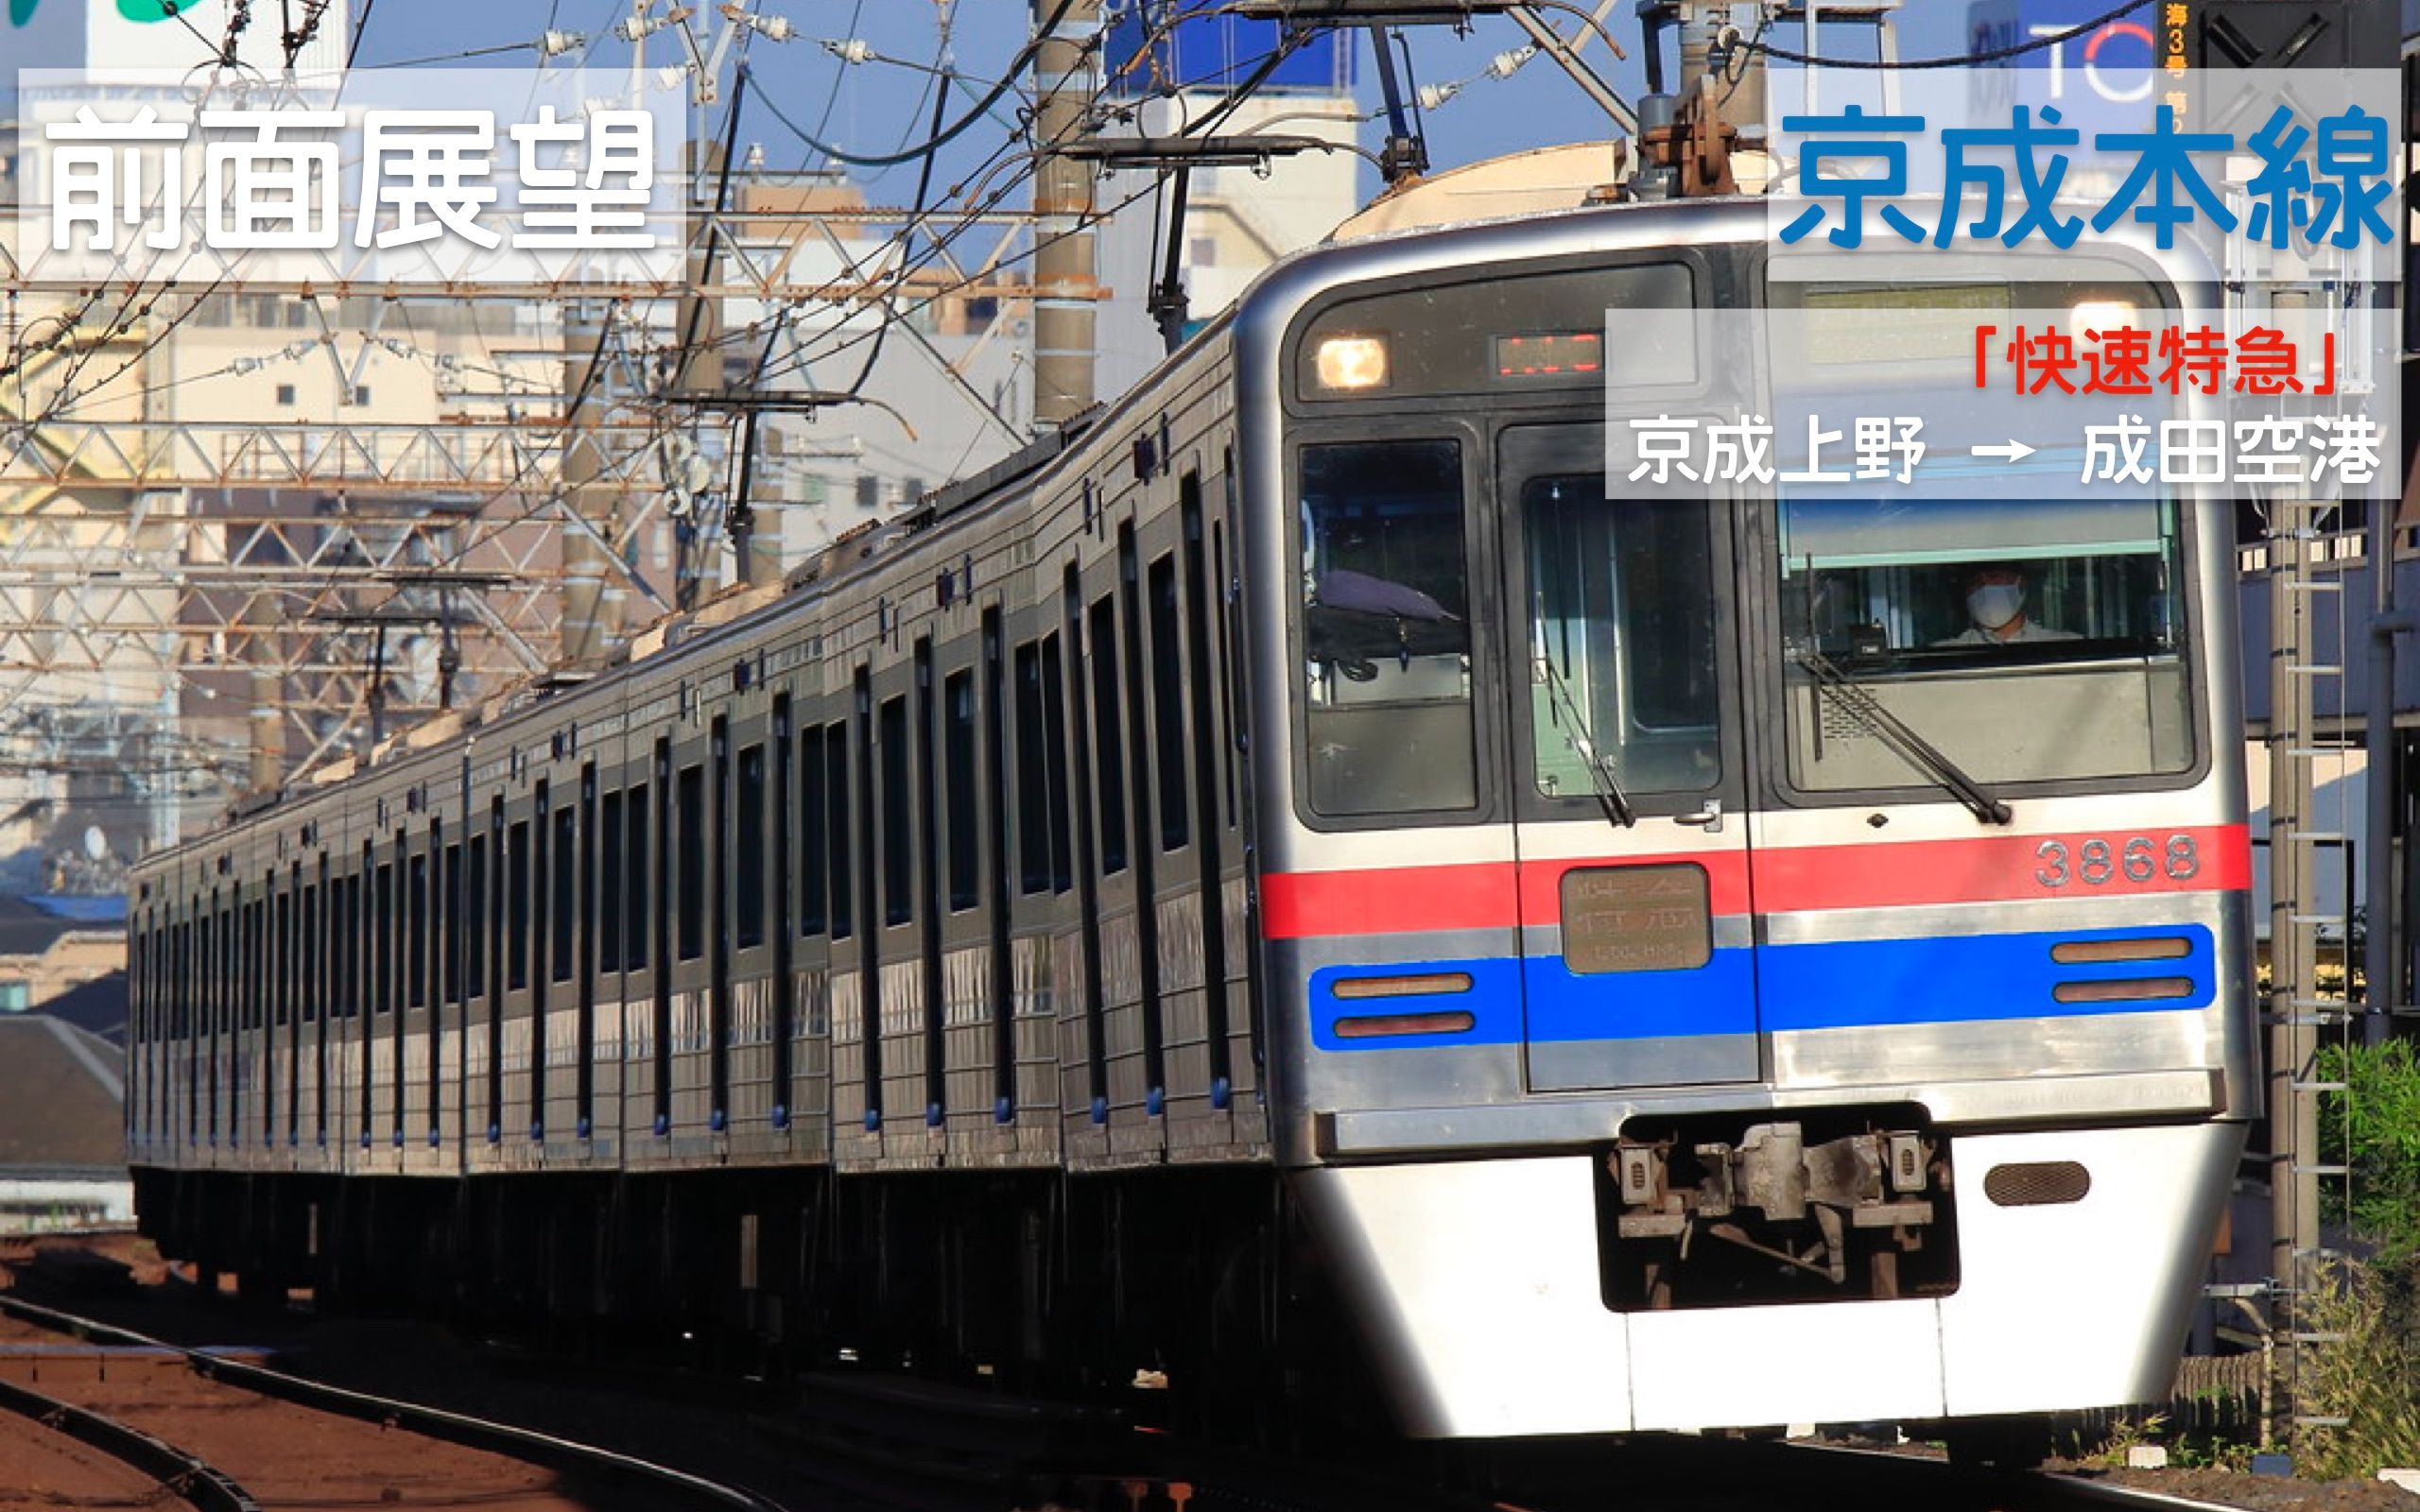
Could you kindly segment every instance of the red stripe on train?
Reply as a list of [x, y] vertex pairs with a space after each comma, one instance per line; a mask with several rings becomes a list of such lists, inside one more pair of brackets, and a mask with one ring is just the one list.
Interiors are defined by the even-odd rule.
[[1515, 867], [1508, 862], [1432, 867], [1267, 874], [1260, 885], [1263, 932], [1271, 938], [1365, 934], [1507, 928], [1512, 922]]
[[1765, 912], [1877, 907], [2246, 889], [2251, 885], [2250, 833], [2243, 824], [2138, 832], [2079, 832], [2054, 834], [1990, 835], [1952, 840], [1759, 850], [1753, 854], [1755, 906]]
[[[1752, 862], [1754, 907], [1777, 912], [2248, 889], [2252, 871], [2248, 828], [2230, 824], [2130, 833], [2089, 832], [1757, 850]], [[1576, 867], [1695, 863], [1708, 869], [1713, 912], [1737, 915], [1750, 910], [1750, 865], [1741, 850], [1561, 860], [1518, 866], [1503, 863], [1270, 874], [1262, 882], [1263, 928], [1270, 938], [1512, 928], [1523, 918], [1543, 923], [1558, 918], [1561, 876]]]

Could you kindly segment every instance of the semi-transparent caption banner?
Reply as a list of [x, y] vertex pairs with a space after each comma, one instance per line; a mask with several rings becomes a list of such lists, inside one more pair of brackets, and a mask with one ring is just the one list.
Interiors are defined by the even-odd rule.
[[2404, 277], [2395, 239], [2404, 211], [2399, 75], [2394, 70], [2169, 70], [2105, 47], [2072, 58], [2048, 50], [2028, 67], [1884, 73], [1775, 66], [1768, 86], [1776, 184], [1767, 202], [1775, 278], [1823, 279], [1835, 260], [1853, 259], [1862, 279], [1927, 278], [1926, 262], [1980, 251], [2061, 255], [2110, 243], [2148, 247], [2200, 265], [2209, 276], [2247, 284], [2331, 280], [2394, 284]]
[[677, 280], [685, 263], [686, 94], [624, 72], [407, 69], [268, 77], [240, 72], [21, 71], [13, 255], [21, 277], [34, 280], [120, 279], [389, 284]]
[[2247, 308], [2185, 301], [2123, 262], [2076, 258], [2058, 285], [1989, 280], [1893, 288], [1816, 284], [1774, 288], [1775, 307], [1762, 310], [1616, 310], [1608, 313], [1604, 348], [1628, 359], [1606, 364], [1606, 490], [1609, 497], [1716, 499], [1779, 496], [1953, 501], [2143, 500], [2191, 496], [2339, 500], [2396, 498], [2403, 483], [2394, 312], [2289, 291]]

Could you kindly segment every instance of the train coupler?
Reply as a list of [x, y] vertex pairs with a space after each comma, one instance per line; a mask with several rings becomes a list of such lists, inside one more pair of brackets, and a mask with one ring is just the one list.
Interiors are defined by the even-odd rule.
[[[1900, 1295], [1899, 1257], [1922, 1250], [1926, 1232], [1940, 1224], [1949, 1178], [1943, 1141], [1917, 1128], [1870, 1128], [1812, 1140], [1799, 1121], [1752, 1125], [1734, 1139], [1696, 1139], [1678, 1132], [1654, 1139], [1624, 1138], [1607, 1158], [1615, 1244], [1651, 1251], [1642, 1300], [1649, 1307], [1673, 1306], [1676, 1278], [1692, 1268], [1723, 1274], [1722, 1293], [1754, 1292], [1737, 1300], [1774, 1300], [1773, 1287], [1753, 1284], [1758, 1275], [1793, 1277], [1777, 1287], [1784, 1294], [1813, 1286], [1821, 1293], [1891, 1298]], [[1708, 1249], [1730, 1252], [1730, 1263], [1709, 1263]]]

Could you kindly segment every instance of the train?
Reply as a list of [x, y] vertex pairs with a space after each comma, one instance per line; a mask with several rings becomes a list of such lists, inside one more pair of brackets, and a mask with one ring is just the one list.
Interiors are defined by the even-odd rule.
[[[1763, 204], [1730, 198], [1609, 203], [1340, 240], [1285, 259], [1130, 393], [791, 573], [641, 634], [623, 662], [452, 714], [142, 863], [133, 875], [129, 1140], [144, 1232], [238, 1289], [697, 1339], [783, 1368], [844, 1359], [1107, 1392], [1162, 1387], [1217, 1420], [1321, 1405], [1409, 1438], [1472, 1441], [1876, 1419], [1935, 1425], [1966, 1458], [2019, 1459], [2049, 1412], [2164, 1398], [2258, 1099], [2229, 515], [2188, 490], [2090, 501], [2054, 476], [1992, 469], [1982, 506], [1765, 485], [1636, 497], [1621, 466], [1629, 417], [1722, 412], [1716, 387], [1851, 365], [1895, 310], [2213, 312], [2216, 286], [2165, 252], [2119, 242], [2024, 263], [1954, 252], [1926, 265], [1953, 295], [1858, 275], [1781, 284]], [[1692, 312], [1829, 308], [1837, 345], [1746, 352]]]

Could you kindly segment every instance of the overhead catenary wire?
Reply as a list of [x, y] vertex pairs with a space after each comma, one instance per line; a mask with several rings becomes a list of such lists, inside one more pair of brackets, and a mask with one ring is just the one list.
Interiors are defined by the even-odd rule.
[[[799, 370], [809, 361], [835, 356], [871, 341], [893, 323], [923, 340], [911, 323], [913, 317], [973, 282], [972, 276], [944, 284], [906, 307], [890, 306], [872, 330], [852, 335], [819, 354], [799, 353], [790, 363], [762, 375], [769, 379]], [[1029, 153], [1019, 173], [999, 183], [982, 204], [966, 207], [956, 225], [932, 238], [922, 260], [907, 259], [890, 283], [895, 287], [904, 286], [911, 277], [942, 255], [949, 243], [966, 232], [1028, 179], [1031, 165]], [[1209, 129], [1226, 118], [1301, 43], [1291, 38], [1262, 57], [1250, 76], [1201, 116], [1183, 129], [1188, 133]], [[1060, 234], [1079, 234], [1127, 207], [1152, 191], [1148, 185], [1082, 219]], [[533, 519], [558, 502], [550, 496], [539, 499], [489, 529], [488, 536]], [[534, 456], [510, 484], [492, 492], [490, 503], [519, 490]], [[444, 559], [448, 565], [467, 555], [479, 543], [475, 539], [459, 545]], [[1026, 261], [1038, 249], [1038, 246], [1001, 259], [1002, 266]], [[651, 419], [658, 435], [674, 430], [660, 409]], [[729, 333], [702, 343], [710, 351], [730, 339]], [[648, 595], [661, 607], [664, 601], [650, 591]], [[586, 399], [586, 384], [574, 404]]]
[[[1060, 0], [1050, 16], [1015, 56], [982, 99], [958, 121], [921, 144], [888, 154], [856, 154], [829, 145], [793, 121], [769, 96], [759, 94], [769, 113], [806, 146], [832, 160], [862, 167], [897, 166], [934, 153], [984, 118], [994, 104], [1014, 87], [1015, 77], [1030, 61], [1047, 37], [1072, 8], [1075, 0]], [[749, 70], [744, 60], [738, 66], [738, 76], [744, 79]]]
[[[1210, 131], [1228, 118], [1281, 66], [1285, 59], [1303, 44], [1303, 35], [1292, 34], [1256, 60], [1247, 75], [1198, 118], [1185, 123], [1177, 134], [1189, 137]], [[1156, 179], [1108, 208], [1082, 219], [1061, 235], [1079, 234], [1156, 191], [1160, 180]], [[964, 286], [966, 279], [939, 288], [891, 316], [895, 319], [908, 319]], [[820, 354], [803, 354], [800, 362], [833, 356], [873, 338], [873, 333], [859, 333], [842, 339]], [[974, 214], [988, 210], [1024, 182], [1021, 175], [995, 189], [991, 200]], [[906, 283], [921, 266], [908, 264], [891, 281], [895, 286]], [[1043, 243], [1038, 234], [1036, 247], [1016, 260], [1021, 262]]]
[[[836, 352], [862, 347], [867, 336], [877, 343], [892, 323], [901, 324], [912, 335], [915, 316], [985, 274], [954, 277], [940, 288], [918, 290], [912, 283], [940, 266], [959, 269], [958, 250], [971, 237], [978, 247], [988, 245], [978, 234], [992, 211], [1011, 198], [1031, 176], [1030, 161], [1017, 152], [1020, 144], [1011, 138], [989, 156], [957, 212], [932, 209], [932, 185], [941, 176], [940, 150], [976, 124], [972, 118], [999, 107], [1019, 83], [1015, 67], [1003, 78], [987, 85], [947, 69], [939, 76], [943, 81], [927, 141], [903, 146], [891, 166], [915, 162], [921, 168], [916, 202], [891, 238], [900, 254], [885, 293], [876, 296], [879, 315], [867, 331], [834, 332], [835, 340], [817, 338], [804, 344], [821, 361], [827, 346]], [[145, 299], [130, 290], [120, 301], [111, 330], [129, 329], [151, 314], [165, 291], [154, 289]], [[679, 424], [659, 411], [660, 398], [641, 394], [630, 399], [615, 397], [614, 408], [645, 415], [648, 428], [664, 435]], [[566, 414], [599, 404], [595, 388], [604, 368], [602, 361], [592, 364], [578, 393], [569, 399]], [[627, 341], [631, 326], [627, 311], [611, 312], [599, 337], [600, 358], [607, 356], [617, 334]], [[477, 549], [480, 541], [495, 535], [483, 520], [448, 545], [455, 560]], [[671, 349], [675, 351], [706, 350], [735, 339], [752, 340], [763, 334], [763, 326], [753, 322], [742, 333], [728, 333]], [[542, 449], [533, 449], [516, 474], [514, 486], [499, 491], [499, 498], [528, 483], [533, 472], [546, 461]], [[969, 118], [951, 126], [948, 105], [961, 102], [981, 84], [985, 93]], [[363, 5], [348, 56], [360, 54], [370, 6]], [[1189, 126], [1188, 130], [1200, 130], [1233, 111], [1230, 103]], [[1103, 207], [1084, 223], [1090, 225], [1132, 202], [1132, 198]], [[83, 353], [84, 360], [99, 368], [118, 353], [109, 351]], [[986, 265], [1011, 266], [1031, 254], [1020, 250]], [[521, 519], [559, 504], [558, 498], [540, 499]], [[835, 161], [854, 161], [856, 154], [835, 155]], [[143, 349], [147, 352], [165, 332], [160, 332]], [[816, 142], [803, 138], [811, 149], [821, 150]], [[173, 316], [180, 321], [191, 313], [189, 309]], [[495, 50], [502, 52], [524, 50], [518, 45]], [[331, 580], [322, 591], [339, 586]], [[95, 301], [95, 309], [109, 301]]]
[[360, 10], [355, 19], [347, 52], [346, 66], [351, 69], [357, 61], [363, 40], [366, 36], [369, 21], [377, 0], [362, 0]]

